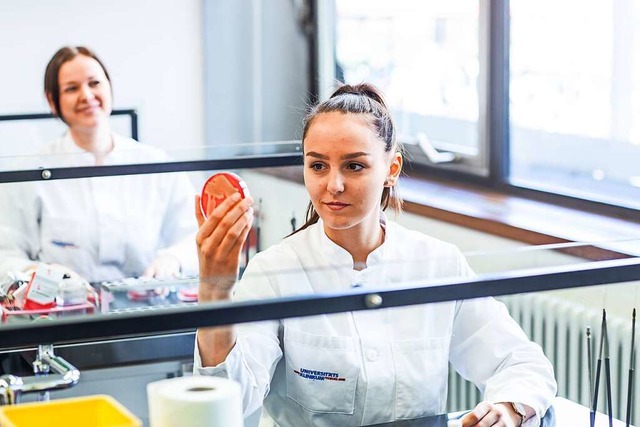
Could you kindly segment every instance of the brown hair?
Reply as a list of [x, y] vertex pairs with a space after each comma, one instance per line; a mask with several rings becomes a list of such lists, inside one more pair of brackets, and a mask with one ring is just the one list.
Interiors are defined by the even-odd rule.
[[63, 64], [73, 59], [79, 55], [83, 55], [95, 59], [101, 66], [108, 81], [111, 82], [107, 70], [103, 64], [93, 51], [83, 46], [66, 46], [61, 48], [53, 55], [46, 68], [44, 80], [44, 90], [46, 96], [50, 96], [54, 109], [54, 114], [58, 116], [62, 120], [66, 122], [61, 113], [60, 103], [59, 71]]
[[[379, 138], [384, 144], [385, 152], [396, 151], [402, 153], [402, 146], [397, 142], [395, 129], [391, 115], [381, 92], [373, 85], [366, 83], [355, 85], [342, 85], [331, 95], [329, 99], [313, 107], [305, 117], [303, 130], [302, 141], [303, 146], [308, 130], [319, 115], [324, 113], [337, 112], [344, 114], [360, 114], [369, 116], [371, 125]], [[389, 206], [398, 214], [402, 209], [402, 200], [397, 191], [397, 184], [391, 187], [384, 187], [381, 199], [381, 209], [386, 210]], [[308, 206], [304, 224], [292, 234], [302, 230], [317, 222], [320, 218], [310, 201]]]

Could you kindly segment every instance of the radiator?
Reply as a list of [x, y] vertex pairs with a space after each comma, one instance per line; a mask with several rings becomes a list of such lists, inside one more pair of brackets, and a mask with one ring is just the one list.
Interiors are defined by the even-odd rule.
[[[527, 335], [542, 347], [546, 355], [553, 364], [558, 385], [558, 395], [588, 407], [590, 406], [587, 353], [586, 327], [591, 326], [592, 356], [595, 362], [598, 357], [602, 312], [551, 296], [540, 294], [525, 294], [498, 298], [505, 303], [514, 319], [520, 324]], [[631, 312], [628, 321], [608, 315], [607, 320], [610, 353], [612, 402], [613, 416], [622, 420], [626, 420], [628, 376], [631, 341]], [[465, 380], [454, 371], [450, 369], [449, 378], [448, 412], [473, 408], [482, 398], [478, 389], [471, 383]], [[634, 379], [632, 424], [640, 426], [640, 374]], [[603, 362], [599, 388], [598, 407], [599, 412], [608, 413], [605, 389], [604, 360]], [[636, 351], [636, 369], [640, 366]], [[589, 425], [586, 421], [575, 425]], [[640, 322], [636, 329], [640, 335]], [[595, 365], [592, 374], [595, 376]]]

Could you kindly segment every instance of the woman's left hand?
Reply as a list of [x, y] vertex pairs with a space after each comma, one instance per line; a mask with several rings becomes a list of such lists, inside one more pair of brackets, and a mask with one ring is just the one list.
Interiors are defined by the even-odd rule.
[[492, 426], [501, 427], [519, 427], [520, 423], [520, 416], [514, 412], [510, 405], [503, 403], [497, 403], [481, 402], [470, 412], [461, 419], [462, 423], [461, 422], [462, 427], [488, 427]]
[[172, 254], [164, 253], [156, 256], [152, 263], [146, 268], [142, 276], [145, 277], [152, 277], [162, 279], [174, 278], [180, 276], [181, 270], [181, 264], [177, 257]]

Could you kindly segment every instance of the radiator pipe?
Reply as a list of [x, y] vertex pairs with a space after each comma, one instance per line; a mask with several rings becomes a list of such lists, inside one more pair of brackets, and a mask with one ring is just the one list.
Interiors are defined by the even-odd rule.
[[[588, 375], [589, 389], [590, 397], [592, 394], [594, 389], [593, 386], [593, 357], [592, 352], [591, 333], [591, 329], [588, 325], [586, 329], [587, 353]], [[590, 407], [590, 427], [594, 427], [595, 415], [593, 407]]]
[[628, 378], [627, 402], [626, 417], [626, 427], [630, 427], [631, 414], [633, 391], [634, 368], [635, 366], [635, 334], [636, 314], [636, 310], [634, 307], [632, 314], [632, 328], [631, 347], [630, 364]]
[[603, 315], [601, 327], [599, 353], [597, 362], [596, 366], [595, 383], [592, 404], [591, 425], [594, 426], [595, 424], [595, 416], [597, 409], [598, 398], [599, 390], [600, 377], [602, 362], [602, 356], [604, 344], [604, 336], [606, 325], [605, 326], [606, 318], [606, 312], [603, 308]]
[[611, 386], [611, 377], [610, 362], [609, 349], [608, 332], [606, 320], [606, 312], [605, 310], [604, 321], [604, 356], [606, 385], [607, 405], [608, 418], [609, 422], [609, 427], [613, 427], [613, 419], [612, 415], [613, 411], [612, 403]]

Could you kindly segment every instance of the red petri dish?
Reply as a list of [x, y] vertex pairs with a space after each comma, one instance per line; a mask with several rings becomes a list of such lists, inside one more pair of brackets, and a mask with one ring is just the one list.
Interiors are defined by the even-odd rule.
[[132, 301], [143, 301], [148, 300], [152, 298], [164, 299], [168, 296], [169, 292], [169, 288], [165, 287], [157, 287], [153, 289], [139, 290], [129, 290], [127, 293], [127, 298]]
[[223, 172], [215, 174], [208, 178], [203, 187], [200, 201], [202, 214], [205, 218], [227, 197], [238, 191], [243, 199], [249, 195], [248, 187], [244, 181], [236, 174], [229, 172]]
[[177, 291], [177, 298], [182, 301], [187, 302], [196, 302], [198, 299], [198, 288], [196, 287], [193, 287], [189, 288], [182, 288]]

